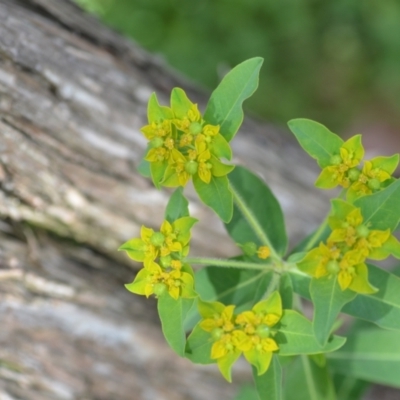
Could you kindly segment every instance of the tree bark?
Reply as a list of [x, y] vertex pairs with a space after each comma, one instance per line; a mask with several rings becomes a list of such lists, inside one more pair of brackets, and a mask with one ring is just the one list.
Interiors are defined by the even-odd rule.
[[[135, 171], [147, 144], [138, 129], [146, 123], [146, 103], [154, 90], [166, 105], [171, 88], [181, 86], [204, 109], [206, 95], [166, 66], [162, 60], [148, 54], [136, 45], [107, 28], [67, 0], [0, 0], [0, 325], [0, 399], [102, 399], [106, 400], [151, 399], [229, 399], [238, 387], [223, 384], [214, 367], [197, 367], [174, 355], [162, 338], [153, 300], [144, 300], [127, 292], [122, 284], [132, 281], [137, 266], [116, 250], [123, 241], [138, 235], [141, 224], [157, 227], [162, 222], [168, 191], [158, 191]], [[298, 239], [313, 229], [329, 207], [326, 196], [311, 188], [317, 173], [315, 165], [282, 129], [247, 119], [233, 145], [235, 161], [258, 171], [266, 180], [282, 203], [291, 240]], [[193, 192], [188, 190], [192, 213], [201, 221], [194, 231], [192, 255], [225, 256], [235, 254], [235, 247], [212, 212], [201, 205]], [[248, 367], [240, 364], [236, 370], [236, 381], [242, 382], [249, 378]]]

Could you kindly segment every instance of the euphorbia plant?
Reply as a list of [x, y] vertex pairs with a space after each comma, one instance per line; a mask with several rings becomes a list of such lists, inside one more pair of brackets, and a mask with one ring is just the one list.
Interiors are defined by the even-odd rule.
[[[283, 216], [279, 203], [265, 182], [246, 168], [229, 164], [232, 154], [230, 145], [243, 119], [242, 102], [256, 90], [262, 59], [254, 58], [242, 63], [228, 73], [213, 93], [203, 114], [181, 88], [172, 89], [170, 106], [160, 106], [155, 93], [149, 98], [148, 123], [142, 130], [149, 143], [140, 171], [151, 178], [156, 187], [178, 187], [171, 196], [159, 231], [142, 226], [140, 238], [131, 239], [120, 247], [133, 259], [143, 263], [143, 267], [126, 288], [137, 295], [156, 296], [164, 335], [168, 343], [177, 354], [199, 364], [216, 364], [226, 380], [231, 381], [231, 367], [242, 354], [253, 369], [255, 388], [246, 398], [269, 399], [353, 400], [360, 397], [366, 380], [400, 387], [400, 279], [393, 273], [370, 264], [370, 260], [381, 260], [391, 255], [400, 259], [400, 244], [394, 234], [400, 220], [400, 182], [391, 176], [399, 162], [399, 155], [365, 160], [360, 134], [345, 141], [320, 124], [306, 119], [291, 120], [289, 126], [304, 150], [316, 160], [321, 170], [315, 186], [324, 189], [342, 186], [341, 196], [331, 201], [331, 211], [319, 228], [289, 253]], [[197, 220], [190, 216], [184, 188], [191, 179], [200, 198], [225, 224], [227, 232], [238, 246], [238, 255], [230, 260], [188, 256], [191, 230]], [[367, 322], [357, 323], [343, 337], [333, 334], [339, 325], [337, 317], [342, 312]], [[312, 322], [304, 316], [300, 297], [311, 300], [314, 312]], [[206, 265], [194, 273], [192, 265]]]

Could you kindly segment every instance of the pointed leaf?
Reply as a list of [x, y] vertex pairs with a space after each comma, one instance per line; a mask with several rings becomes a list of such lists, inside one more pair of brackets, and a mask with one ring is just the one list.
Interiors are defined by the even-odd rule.
[[137, 167], [138, 172], [144, 177], [147, 178], [151, 178], [151, 175], [150, 162], [144, 159], [142, 159]]
[[274, 338], [278, 344], [279, 348], [278, 355], [287, 356], [302, 354], [315, 354], [333, 351], [341, 347], [345, 343], [346, 339], [338, 336], [332, 336], [325, 346], [321, 346], [315, 338], [312, 323], [306, 318], [300, 314], [292, 310], [284, 310], [282, 318], [277, 326], [278, 332]]
[[333, 354], [328, 355], [331, 368], [340, 373], [369, 381], [375, 383], [388, 385], [400, 388], [399, 372], [400, 370], [400, 348], [399, 333], [394, 331], [387, 331], [375, 328], [371, 328], [354, 332], [349, 338], [345, 346]]
[[205, 331], [197, 325], [189, 336], [187, 342], [185, 352], [185, 357], [197, 364], [207, 364], [216, 363], [216, 360], [212, 360], [210, 356], [213, 343], [210, 333]]
[[317, 160], [318, 165], [322, 168], [329, 166], [332, 155], [339, 155], [339, 150], [344, 142], [339, 136], [333, 133], [323, 125], [314, 121], [306, 119], [294, 119], [287, 122], [290, 129], [294, 134], [302, 147], [310, 156]]
[[314, 316], [313, 323], [315, 335], [321, 346], [325, 345], [329, 337], [336, 318], [344, 305], [356, 297], [356, 293], [348, 289], [342, 291], [337, 281], [337, 276], [327, 276], [317, 279], [311, 279], [310, 292], [314, 307]]
[[166, 340], [172, 349], [180, 356], [184, 356], [186, 341], [186, 337], [184, 328], [186, 316], [187, 316], [188, 312], [193, 305], [194, 299], [179, 298], [175, 300], [166, 292], [158, 298], [158, 311], [162, 326], [162, 330]]
[[400, 180], [396, 180], [396, 181], [383, 190], [371, 195], [361, 197], [354, 202], [354, 205], [361, 208], [361, 211], [364, 218], [363, 224], [370, 223], [373, 230], [374, 229], [381, 230], [390, 229], [394, 231], [398, 225], [400, 220]]
[[177, 118], [181, 118], [185, 117], [193, 105], [193, 104], [188, 98], [184, 90], [180, 88], [174, 88], [171, 93], [171, 106], [172, 110]]
[[220, 132], [228, 142], [235, 136], [243, 120], [242, 102], [252, 95], [258, 86], [259, 72], [264, 59], [257, 57], [245, 61], [233, 68], [224, 78], [212, 94], [208, 103], [204, 116], [205, 121], [210, 124], [216, 125], [220, 125]]
[[221, 373], [228, 382], [232, 382], [231, 375], [231, 371], [232, 367], [239, 357], [240, 357], [241, 353], [240, 351], [234, 351], [236, 352], [229, 353], [225, 356], [217, 360], [217, 364], [219, 369]]
[[268, 369], [263, 375], [259, 376], [257, 370], [254, 366], [252, 367], [253, 377], [258, 395], [260, 399], [277, 400], [282, 400], [282, 370], [277, 356], [273, 356], [270, 365]]
[[233, 400], [260, 400], [257, 391], [254, 387], [249, 385], [246, 385], [241, 387], [239, 391], [236, 395]]
[[362, 400], [369, 383], [358, 379], [348, 375], [343, 375], [336, 373], [333, 376], [333, 380], [338, 400]]
[[[286, 376], [284, 387], [284, 400], [335, 400], [336, 398], [331, 378], [326, 366], [321, 368], [308, 357], [303, 355], [296, 358], [292, 364], [285, 368]], [[337, 400], [345, 400], [341, 398]]]
[[226, 176], [220, 177], [214, 177], [213, 175], [209, 184], [204, 183], [197, 175], [193, 175], [193, 181], [194, 187], [200, 198], [205, 204], [215, 211], [222, 221], [227, 222], [231, 221], [233, 210], [233, 197], [229, 187], [228, 179]]
[[167, 107], [159, 105], [157, 97], [155, 93], [152, 93], [152, 94], [149, 99], [147, 113], [149, 123], [150, 122], [160, 122], [166, 119], [169, 119], [173, 117], [173, 115], [171, 109]]
[[[229, 234], [235, 242], [240, 243], [253, 242], [259, 245], [265, 245], [270, 242], [278, 254], [282, 255], [286, 252], [287, 244], [287, 238], [283, 215], [280, 205], [272, 192], [264, 182], [257, 176], [245, 168], [237, 166], [233, 172], [229, 175], [230, 184], [237, 200], [235, 200], [234, 213], [231, 221], [225, 225]], [[242, 202], [238, 207], [238, 201]]]
[[150, 163], [150, 167], [151, 177], [153, 182], [157, 189], [160, 189], [161, 185], [160, 184], [163, 179], [168, 165], [167, 161], [158, 161], [156, 162], [152, 162]]
[[352, 301], [343, 308], [343, 312], [358, 318], [372, 322], [381, 327], [387, 329], [394, 329], [400, 331], [400, 277], [380, 268], [369, 264], [368, 266], [369, 274], [369, 279], [372, 285], [380, 290], [376, 293], [367, 295], [359, 295]]
[[189, 202], [183, 194], [183, 188], [181, 187], [176, 189], [170, 198], [165, 212], [165, 219], [171, 223], [182, 217], [189, 216], [189, 207], [188, 209]]
[[212, 141], [210, 144], [210, 149], [211, 151], [216, 157], [220, 158], [224, 158], [228, 160], [231, 160], [232, 156], [232, 150], [229, 144], [226, 140], [221, 134], [216, 134], [218, 135], [214, 136]]

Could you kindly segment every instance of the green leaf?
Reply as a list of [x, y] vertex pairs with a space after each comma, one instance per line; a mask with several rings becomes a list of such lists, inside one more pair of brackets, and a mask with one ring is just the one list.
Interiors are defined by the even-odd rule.
[[167, 205], [165, 213], [165, 219], [171, 223], [182, 217], [189, 216], [189, 207], [188, 209], [189, 202], [183, 194], [183, 187], [178, 187], [171, 196]]
[[308, 275], [299, 270], [295, 269], [289, 271], [290, 276], [292, 281], [293, 287], [294, 292], [298, 294], [302, 297], [308, 300], [311, 300], [310, 290], [311, 276]]
[[322, 168], [329, 166], [332, 155], [339, 155], [339, 150], [344, 142], [339, 136], [333, 133], [323, 125], [314, 121], [306, 119], [294, 119], [287, 122], [290, 129], [296, 137], [303, 149], [313, 158], [317, 160], [318, 165]]
[[368, 382], [357, 379], [351, 376], [338, 374], [336, 372], [333, 376], [333, 380], [338, 400], [361, 400], [366, 390], [369, 386]]
[[210, 333], [205, 331], [197, 324], [189, 336], [187, 340], [185, 352], [185, 357], [197, 364], [207, 364], [216, 363], [216, 360], [212, 360], [210, 356], [213, 343]]
[[[398, 293], [400, 293], [400, 277], [390, 272], [369, 264], [368, 267], [370, 283], [380, 290], [376, 293], [367, 295], [363, 294], [359, 294], [351, 301], [343, 307], [342, 312], [361, 319], [372, 322], [382, 328], [387, 329], [400, 330], [400, 299]], [[294, 291], [306, 299], [311, 299], [309, 289], [311, 277], [296, 271], [290, 271]]]
[[220, 132], [228, 142], [235, 136], [243, 120], [244, 115], [242, 108], [243, 101], [252, 95], [258, 86], [259, 73], [263, 60], [260, 56], [245, 61], [238, 65], [229, 72], [214, 91], [211, 96], [204, 114], [204, 118], [207, 123], [215, 125], [220, 125]]
[[245, 168], [237, 166], [233, 172], [229, 175], [229, 180], [235, 195], [235, 205], [232, 219], [229, 223], [225, 225], [229, 234], [235, 242], [239, 243], [254, 242], [259, 246], [271, 243], [277, 253], [282, 255], [286, 252], [287, 244], [287, 238], [282, 210], [276, 198], [266, 184], [257, 176]]
[[359, 295], [352, 301], [343, 308], [343, 312], [358, 318], [372, 322], [381, 327], [387, 329], [392, 329], [400, 331], [400, 277], [378, 267], [368, 264], [369, 275], [369, 279], [372, 285], [380, 290], [376, 293], [368, 295]]
[[375, 328], [370, 329], [365, 329], [354, 332], [349, 338], [345, 346], [333, 354], [328, 356], [330, 366], [336, 372], [362, 379], [375, 383], [394, 386], [400, 388], [400, 381], [399, 377], [400, 365], [400, 348], [399, 333], [394, 331], [387, 331]]
[[152, 94], [149, 99], [147, 113], [149, 122], [160, 122], [166, 119], [168, 119], [173, 118], [173, 114], [170, 108], [164, 106], [160, 106], [157, 97], [155, 93], [152, 93]]
[[179, 298], [176, 300], [171, 297], [168, 292], [166, 292], [158, 298], [158, 311], [162, 326], [162, 330], [166, 340], [172, 349], [180, 356], [184, 356], [186, 340], [184, 326], [186, 317], [193, 304], [194, 299], [187, 299]]
[[[303, 355], [293, 360], [295, 361], [285, 368], [284, 396], [284, 400], [335, 400], [336, 398], [332, 380], [326, 366], [320, 367], [308, 357]], [[345, 400], [341, 398], [337, 400]]]
[[342, 291], [337, 281], [337, 276], [327, 276], [317, 279], [311, 279], [310, 292], [314, 308], [314, 316], [313, 323], [315, 335], [322, 347], [327, 341], [331, 333], [331, 330], [338, 315], [344, 305], [356, 297], [356, 293], [348, 289]]
[[361, 208], [361, 211], [364, 218], [363, 224], [370, 223], [372, 228], [372, 229], [383, 230], [390, 228], [393, 232], [398, 225], [400, 220], [400, 180], [396, 180], [396, 181], [383, 190], [371, 195], [361, 197], [354, 202], [354, 205]]
[[382, 156], [376, 157], [371, 160], [372, 166], [374, 168], [379, 168], [387, 172], [391, 175], [395, 172], [399, 164], [399, 154], [394, 154], [396, 155], [388, 156]]
[[285, 273], [281, 275], [281, 276], [279, 284], [279, 292], [281, 296], [282, 304], [282, 308], [285, 309], [291, 309], [293, 306], [293, 286], [290, 275], [287, 273]]
[[163, 179], [168, 165], [167, 161], [160, 161], [156, 162], [151, 162], [150, 165], [151, 177], [153, 182], [157, 189], [160, 189], [161, 186], [160, 183]]
[[176, 118], [184, 118], [193, 105], [193, 104], [188, 98], [184, 90], [180, 88], [174, 88], [171, 93], [171, 107], [174, 113]]
[[257, 370], [254, 366], [252, 367], [253, 377], [255, 383], [256, 389], [258, 393], [259, 399], [278, 400], [282, 400], [282, 369], [279, 362], [278, 357], [274, 355], [271, 361], [271, 363], [267, 371], [262, 375], [258, 376]]
[[232, 152], [231, 148], [229, 144], [226, 140], [221, 134], [218, 134], [213, 137], [212, 143], [211, 141], [210, 145], [210, 149], [213, 154], [217, 157], [220, 158], [224, 158], [228, 160], [231, 160], [232, 156]]
[[216, 212], [223, 222], [228, 222], [231, 220], [233, 211], [233, 197], [229, 186], [229, 182], [227, 176], [219, 177], [212, 176], [211, 180], [209, 184], [204, 183], [197, 175], [193, 175], [193, 181], [194, 187], [200, 198], [204, 203]]
[[260, 400], [259, 395], [258, 397], [257, 391], [253, 386], [247, 385], [245, 385], [241, 387], [239, 391], [236, 395], [233, 400]]
[[144, 159], [142, 159], [137, 167], [138, 172], [144, 177], [147, 178], [151, 178], [151, 175], [150, 162]]
[[302, 354], [315, 354], [333, 351], [341, 347], [345, 343], [346, 339], [341, 337], [335, 336], [329, 339], [329, 340], [325, 346], [321, 346], [315, 338], [312, 323], [302, 315], [292, 310], [284, 310], [283, 315], [277, 326], [278, 332], [274, 338], [279, 346], [279, 355], [284, 356], [288, 356]]

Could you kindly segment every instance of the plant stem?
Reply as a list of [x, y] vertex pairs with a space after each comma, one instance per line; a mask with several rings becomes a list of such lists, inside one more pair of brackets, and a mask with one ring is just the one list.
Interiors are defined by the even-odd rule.
[[264, 297], [267, 298], [269, 297], [272, 292], [276, 289], [279, 284], [280, 280], [280, 275], [275, 271], [274, 271], [270, 282], [265, 293]]
[[237, 268], [259, 270], [268, 270], [275, 271], [275, 266], [272, 264], [264, 264], [249, 262], [233, 260], [223, 259], [210, 258], [196, 257], [189, 257], [183, 261], [192, 264], [197, 264], [215, 266], [219, 267], [232, 268]]
[[268, 246], [271, 252], [271, 256], [273, 259], [281, 261], [282, 259], [276, 252], [270, 241], [268, 237], [263, 230], [262, 227], [254, 216], [250, 209], [247, 206], [245, 202], [242, 198], [238, 193], [231, 183], [230, 187], [233, 194], [234, 201], [237, 206], [251, 227], [262, 243], [264, 245]]

